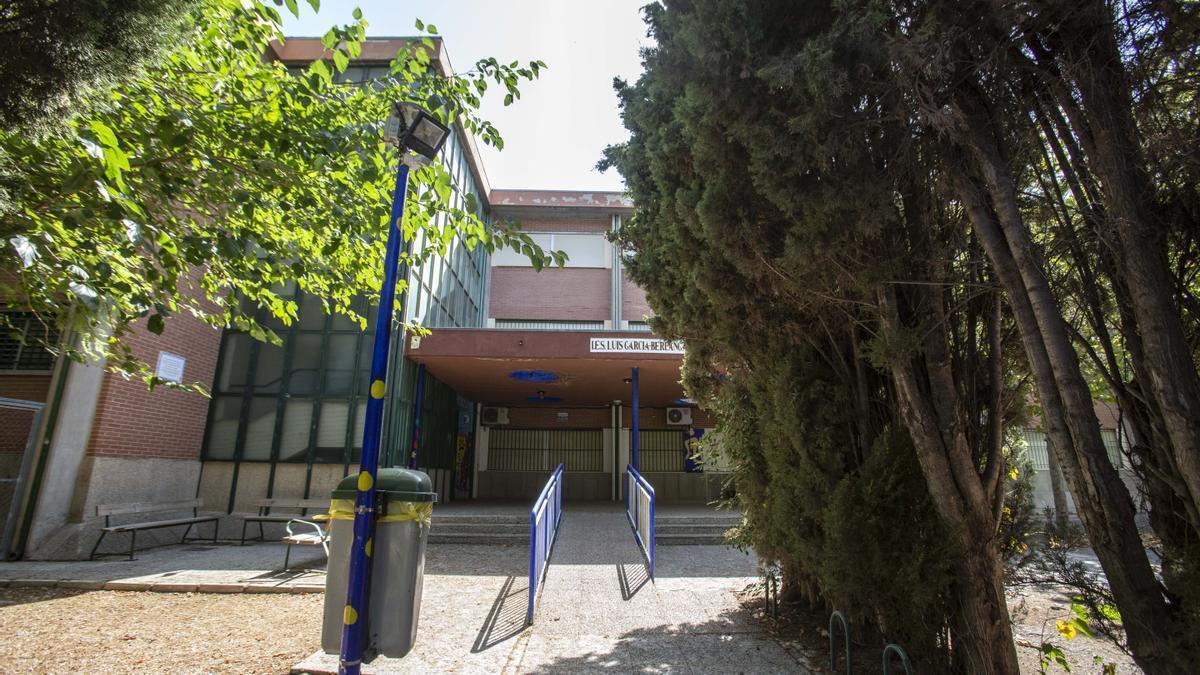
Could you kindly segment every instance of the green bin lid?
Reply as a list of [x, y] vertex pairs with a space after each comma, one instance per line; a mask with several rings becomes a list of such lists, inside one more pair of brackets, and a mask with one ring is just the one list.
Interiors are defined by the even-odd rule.
[[[437, 494], [433, 489], [431, 478], [424, 472], [399, 468], [383, 468], [378, 470], [375, 484], [376, 492], [381, 494], [387, 501], [437, 502]], [[332, 493], [332, 499], [353, 499], [357, 496], [359, 474], [355, 473], [342, 479]]]

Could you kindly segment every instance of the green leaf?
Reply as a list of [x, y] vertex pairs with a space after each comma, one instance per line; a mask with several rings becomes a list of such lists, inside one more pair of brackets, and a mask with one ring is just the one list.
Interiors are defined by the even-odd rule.
[[425, 25], [419, 18], [415, 20], [415, 26], [416, 30], [421, 31], [425, 31]]
[[333, 52], [333, 59], [335, 67], [338, 72], [344, 72], [349, 64], [349, 57], [341, 51], [339, 50]]
[[284, 0], [284, 3], [287, 8], [295, 17], [299, 18], [300, 15], [298, 7], [297, 0]]
[[363, 17], [363, 13], [360, 7], [355, 7], [352, 13], [353, 18], [356, 20], [361, 20]]
[[165, 327], [165, 322], [163, 316], [157, 313], [150, 316], [148, 320], [147, 327], [149, 331], [157, 335], [161, 335]]
[[315, 13], [320, 11], [320, 0], [306, 0]]
[[95, 133], [96, 137], [100, 144], [106, 147], [113, 148], [117, 147], [118, 143], [117, 139], [113, 131], [109, 127], [99, 120], [92, 120], [89, 125], [90, 129]]

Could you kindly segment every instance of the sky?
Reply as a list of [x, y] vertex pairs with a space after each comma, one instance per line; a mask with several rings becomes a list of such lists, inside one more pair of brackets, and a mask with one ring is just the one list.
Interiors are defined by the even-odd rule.
[[521, 84], [522, 98], [509, 107], [503, 106], [503, 87], [492, 87], [483, 101], [481, 115], [495, 124], [506, 142], [503, 152], [480, 143], [483, 166], [493, 189], [624, 190], [621, 178], [614, 169], [601, 174], [593, 168], [607, 145], [627, 140], [612, 83], [615, 76], [635, 81], [641, 71], [640, 48], [651, 44], [639, 9], [650, 0], [322, 0], [318, 15], [303, 1], [299, 20], [283, 9], [285, 32], [293, 36], [321, 36], [331, 25], [349, 23], [353, 9], [360, 6], [369, 25], [368, 37], [414, 35], [414, 19], [435, 25], [445, 44], [451, 63], [458, 72], [469, 70], [479, 58], [494, 56], [501, 62], [543, 60], [548, 66], [538, 80]]

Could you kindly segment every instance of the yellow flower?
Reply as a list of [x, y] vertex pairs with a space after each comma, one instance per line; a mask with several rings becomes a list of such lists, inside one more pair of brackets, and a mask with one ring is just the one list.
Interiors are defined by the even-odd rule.
[[1077, 634], [1077, 628], [1069, 622], [1060, 620], [1056, 622], [1056, 629], [1063, 637], [1069, 641], [1074, 639]]

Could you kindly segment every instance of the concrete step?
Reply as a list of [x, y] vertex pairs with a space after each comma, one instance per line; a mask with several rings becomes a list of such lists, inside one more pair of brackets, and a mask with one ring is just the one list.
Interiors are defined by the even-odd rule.
[[527, 533], [523, 534], [474, 532], [464, 533], [439, 532], [435, 528], [430, 531], [428, 542], [432, 544], [507, 544], [529, 546], [529, 537]]
[[741, 516], [722, 516], [718, 515], [708, 516], [675, 516], [656, 514], [656, 523], [663, 524], [712, 525], [721, 525], [727, 527], [733, 527], [741, 524], [742, 520]]
[[434, 524], [445, 523], [464, 523], [487, 524], [529, 524], [529, 514], [510, 514], [498, 515], [476, 514], [438, 514], [435, 506], [433, 518]]
[[432, 532], [453, 533], [477, 533], [488, 534], [492, 533], [515, 534], [528, 534], [529, 528], [528, 522], [522, 523], [515, 523], [501, 522], [493, 523], [442, 521], [435, 519], [432, 525]]
[[695, 525], [667, 524], [659, 522], [655, 524], [655, 528], [656, 534], [688, 534], [717, 536], [722, 534], [731, 527], [724, 525]]
[[721, 545], [726, 543], [723, 537], [719, 535], [695, 534], [661, 534], [656, 531], [655, 536], [656, 545]]

